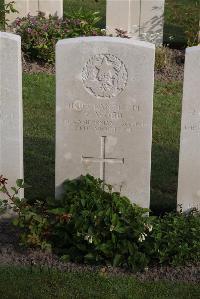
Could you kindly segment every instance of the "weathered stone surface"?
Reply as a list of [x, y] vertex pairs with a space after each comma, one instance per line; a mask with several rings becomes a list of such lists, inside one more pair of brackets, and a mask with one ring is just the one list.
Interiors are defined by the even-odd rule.
[[[6, 19], [8, 19], [9, 23], [12, 23], [17, 17], [21, 18], [27, 16], [28, 14], [33, 15], [37, 15], [38, 11], [40, 11], [44, 12], [47, 16], [56, 14], [60, 17], [64, 16], [63, 15], [63, 0], [15, 0], [14, 8], [19, 12], [17, 13], [11, 13], [7, 15], [6, 14]], [[10, 0], [5, 0], [6, 4], [10, 2]]]
[[179, 173], [178, 195], [178, 199], [177, 201], [178, 205], [182, 205], [183, 210], [186, 211], [196, 207], [196, 208], [200, 209], [200, 184], [199, 180], [200, 176], [200, 161], [199, 157], [200, 139], [200, 47], [196, 47], [188, 48], [186, 52], [186, 56], [185, 69], [183, 102], [182, 113], [181, 135], [180, 148]]
[[17, 179], [23, 178], [23, 125], [22, 102], [22, 80], [21, 57], [21, 40], [19, 36], [12, 34], [0, 32], [0, 174], [9, 179], [8, 180], [8, 186], [14, 186]]
[[116, 191], [120, 191], [134, 202], [144, 207], [149, 207], [150, 193], [150, 176], [152, 129], [152, 107], [154, 72], [154, 46], [148, 43], [125, 39], [105, 37], [89, 37], [64, 40], [58, 42], [56, 52], [57, 91], [56, 134], [56, 191], [57, 197], [62, 191], [61, 185], [65, 179], [72, 179], [88, 173], [103, 180], [113, 186]]
[[64, 16], [63, 15], [63, 0], [39, 0], [39, 8], [38, 10], [46, 13], [47, 16], [51, 14], [52, 15], [56, 14], [60, 17]]
[[163, 40], [163, 36], [164, 10], [165, 0], [107, 0], [107, 8], [106, 25], [108, 33], [111, 34], [116, 35], [115, 29], [121, 29], [127, 31], [128, 35], [137, 39], [143, 40], [155, 43], [156, 45], [162, 44]]

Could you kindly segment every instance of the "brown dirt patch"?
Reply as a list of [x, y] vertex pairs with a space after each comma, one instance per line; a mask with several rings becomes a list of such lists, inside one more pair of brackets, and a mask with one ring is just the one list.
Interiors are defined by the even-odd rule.
[[155, 79], [161, 81], [169, 82], [176, 81], [183, 81], [184, 77], [184, 71], [185, 55], [185, 51], [183, 50], [169, 49], [169, 53], [171, 57], [171, 62], [168, 66], [168, 64], [159, 70], [155, 70]]
[[22, 60], [23, 72], [29, 74], [45, 73], [48, 74], [55, 74], [55, 65], [53, 65], [45, 64], [39, 61], [32, 61], [30, 60], [22, 54]]

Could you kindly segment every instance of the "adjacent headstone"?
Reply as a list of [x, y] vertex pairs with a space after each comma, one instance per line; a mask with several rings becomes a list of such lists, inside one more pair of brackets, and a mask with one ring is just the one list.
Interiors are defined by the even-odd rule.
[[164, 12], [165, 0], [107, 0], [107, 8], [106, 25], [108, 34], [116, 35], [116, 29], [120, 29], [126, 31], [129, 36], [138, 39], [154, 43], [157, 45], [163, 44], [163, 34]]
[[[14, 8], [19, 12], [17, 13], [10, 13], [6, 15], [6, 19], [8, 20], [10, 24], [17, 18], [19, 17], [20, 18], [25, 17], [29, 14], [34, 16], [38, 14], [38, 11], [41, 11], [45, 13], [47, 17], [51, 14], [51, 15], [55, 15], [56, 14], [61, 18], [63, 15], [63, 0], [15, 0]], [[5, 0], [5, 3], [9, 3], [11, 1], [9, 0]]]
[[39, 0], [38, 3], [38, 10], [44, 12], [47, 16], [51, 15], [55, 15], [56, 13], [61, 19], [63, 16], [63, 1], [65, 0]]
[[148, 43], [113, 37], [89, 37], [87, 38], [78, 38], [59, 41], [56, 50], [57, 95], [56, 130], [56, 197], [62, 193], [62, 183], [67, 179], [73, 179], [88, 173], [95, 177], [99, 177], [105, 182], [112, 185], [114, 189], [129, 197], [132, 201], [144, 207], [149, 207], [152, 129], [153, 92], [154, 78], [154, 45]]
[[180, 204], [184, 212], [193, 208], [200, 208], [200, 161], [199, 157], [200, 141], [200, 46], [189, 48], [186, 51], [185, 73], [182, 115], [181, 133], [180, 152], [179, 171], [178, 194], [178, 198], [177, 202], [180, 210]]
[[21, 56], [21, 40], [19, 36], [12, 34], [0, 32], [0, 175], [2, 175], [8, 179], [8, 187], [15, 186], [16, 184], [16, 180], [23, 178], [23, 125], [22, 102], [22, 79]]

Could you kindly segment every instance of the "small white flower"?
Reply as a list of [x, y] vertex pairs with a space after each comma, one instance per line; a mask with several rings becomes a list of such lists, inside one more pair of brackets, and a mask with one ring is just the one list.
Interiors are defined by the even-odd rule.
[[93, 241], [93, 237], [90, 235], [85, 235], [84, 240], [89, 241], [87, 242], [92, 243]]
[[110, 231], [112, 232], [114, 230], [114, 226], [112, 225], [111, 224]]
[[88, 241], [88, 240], [90, 236], [89, 235], [85, 235], [84, 238], [84, 240]]
[[150, 233], [152, 231], [153, 227], [152, 225], [148, 224], [144, 224], [145, 229], [147, 229]]
[[153, 229], [153, 226], [152, 225], [148, 225], [148, 229], [150, 233]]
[[93, 241], [93, 237], [91, 236], [90, 235], [88, 242], [91, 244]]
[[138, 240], [140, 242], [142, 242], [143, 241], [141, 235], [140, 236]]
[[139, 242], [143, 242], [145, 240], [145, 236], [148, 236], [144, 233], [140, 233], [142, 234], [140, 235], [138, 240]]

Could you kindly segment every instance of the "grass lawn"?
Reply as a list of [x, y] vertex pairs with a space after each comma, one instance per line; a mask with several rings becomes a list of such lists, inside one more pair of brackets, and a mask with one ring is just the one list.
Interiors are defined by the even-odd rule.
[[[194, 41], [196, 36], [199, 29], [199, 20], [200, 4], [199, 0], [165, 0], [165, 7], [164, 30], [164, 42], [174, 47], [185, 47], [189, 39], [190, 41], [189, 46], [194, 45], [190, 43]], [[187, 34], [184, 32], [188, 32]], [[171, 39], [172, 36], [172, 41]]]
[[92, 273], [88, 272], [82, 273], [78, 272], [70, 273], [62, 273], [55, 270], [48, 271], [44, 270], [40, 272], [38, 268], [31, 272], [31, 268], [9, 267], [0, 267], [0, 298], [5, 299], [31, 299], [35, 298], [40, 299], [62, 299], [71, 298], [92, 299], [96, 298], [109, 299], [127, 298], [134, 299], [162, 299], [166, 298], [175, 299], [192, 299], [199, 298], [200, 286], [190, 284], [163, 282], [146, 282], [144, 283], [137, 281], [132, 277], [117, 277], [103, 276], [97, 273]]
[[[32, 189], [27, 189], [26, 194], [27, 198], [33, 199], [37, 197], [41, 198], [54, 195], [55, 140], [55, 78], [53, 75], [39, 74], [29, 75], [25, 74], [23, 77], [24, 117], [24, 136], [25, 174], [26, 182], [32, 186]], [[151, 208], [156, 212], [162, 207], [165, 209], [170, 209], [176, 206], [176, 198], [178, 167], [179, 143], [182, 86], [180, 82], [170, 83], [163, 83], [157, 82], [155, 87], [154, 110], [153, 140], [152, 159]]]

